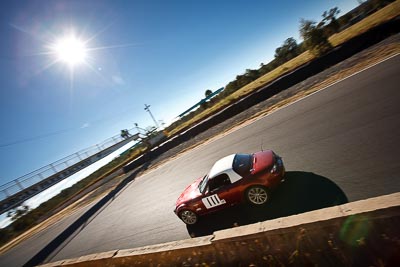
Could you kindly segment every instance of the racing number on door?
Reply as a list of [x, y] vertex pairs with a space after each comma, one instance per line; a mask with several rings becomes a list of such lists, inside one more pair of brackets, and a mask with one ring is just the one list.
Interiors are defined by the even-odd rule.
[[206, 208], [209, 209], [226, 203], [227, 202], [223, 199], [221, 200], [217, 194], [215, 194], [210, 196], [209, 196], [202, 199], [202, 201]]

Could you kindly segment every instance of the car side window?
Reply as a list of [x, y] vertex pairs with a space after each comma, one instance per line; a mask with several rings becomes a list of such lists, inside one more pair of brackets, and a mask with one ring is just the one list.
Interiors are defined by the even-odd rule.
[[231, 184], [231, 183], [230, 179], [228, 175], [224, 173], [217, 176], [210, 180], [209, 185], [209, 191], [212, 192], [217, 190], [221, 188]]
[[236, 154], [234, 158], [233, 165], [233, 170], [241, 176], [243, 177], [249, 174], [252, 167], [253, 161], [253, 156], [249, 154]]

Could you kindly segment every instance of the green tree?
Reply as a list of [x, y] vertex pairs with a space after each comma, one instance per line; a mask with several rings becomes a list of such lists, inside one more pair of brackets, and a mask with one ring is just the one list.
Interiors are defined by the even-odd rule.
[[354, 15], [350, 13], [346, 13], [348, 14], [342, 15], [342, 16], [338, 18], [339, 27], [343, 29], [345, 27], [346, 27], [350, 26], [350, 22], [353, 16]]
[[258, 78], [258, 71], [256, 70], [247, 69], [245, 73], [246, 74], [238, 75], [237, 74], [236, 78], [238, 89], [248, 84]]
[[321, 25], [321, 23], [318, 25], [313, 21], [302, 19], [300, 21], [300, 35], [304, 40], [304, 44], [305, 48], [309, 50], [313, 55], [318, 56], [322, 55], [329, 51], [332, 47]]
[[[200, 105], [203, 110], [209, 107], [209, 103], [211, 102], [204, 100], [206, 99], [202, 99], [202, 100], [200, 104]], [[212, 93], [213, 92], [209, 89], [208, 88], [205, 92], [205, 96], [206, 98], [209, 97]]]
[[246, 71], [244, 75], [252, 81], [257, 79], [259, 76], [259, 72], [258, 70], [246, 69]]
[[259, 70], [260, 75], [263, 75], [271, 71], [276, 68], [276, 67], [280, 65], [279, 63], [278, 65], [278, 61], [276, 58], [274, 59], [267, 64], [262, 64], [262, 65]]
[[29, 212], [29, 206], [25, 205], [21, 207], [7, 213], [7, 217], [11, 218], [12, 221], [16, 221], [17, 220]]
[[332, 8], [328, 11], [324, 11], [324, 13], [322, 15], [323, 18], [322, 23], [327, 26], [324, 27], [325, 34], [329, 36], [339, 31], [340, 25], [336, 17], [340, 12], [340, 11], [337, 7], [333, 7], [335, 8]]
[[282, 64], [299, 55], [300, 51], [299, 46], [294, 38], [290, 37], [285, 40], [282, 46], [277, 48], [275, 51], [275, 57], [276, 61], [280, 64]]
[[239, 88], [237, 80], [235, 80], [230, 82], [229, 82], [227, 86], [226, 86], [224, 91], [223, 94], [225, 96], [230, 94], [237, 90]]

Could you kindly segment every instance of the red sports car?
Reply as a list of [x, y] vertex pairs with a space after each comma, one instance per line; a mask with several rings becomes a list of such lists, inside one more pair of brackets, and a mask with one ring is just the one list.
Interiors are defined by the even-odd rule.
[[261, 205], [267, 202], [270, 191], [283, 181], [285, 170], [282, 159], [271, 150], [257, 152], [253, 154], [235, 154], [222, 158], [215, 163], [208, 174], [203, 177], [199, 178], [185, 189], [176, 202], [176, 207], [174, 211], [181, 220], [187, 224], [195, 224], [198, 220], [199, 216], [223, 209], [247, 200], [252, 205]]

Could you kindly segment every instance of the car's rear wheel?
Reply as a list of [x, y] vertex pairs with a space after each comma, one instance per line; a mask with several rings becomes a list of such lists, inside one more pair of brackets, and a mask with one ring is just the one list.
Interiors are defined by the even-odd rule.
[[195, 224], [198, 220], [198, 215], [192, 211], [190, 210], [184, 210], [179, 213], [179, 216], [184, 223], [190, 225], [191, 225]]
[[267, 188], [266, 188], [262, 186], [253, 186], [246, 190], [246, 197], [249, 203], [253, 204], [254, 205], [261, 205], [265, 204], [268, 200], [269, 196]]

